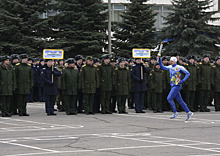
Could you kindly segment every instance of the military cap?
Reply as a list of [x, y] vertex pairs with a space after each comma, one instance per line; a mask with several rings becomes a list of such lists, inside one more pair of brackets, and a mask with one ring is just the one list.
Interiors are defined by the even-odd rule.
[[33, 61], [33, 58], [28, 58], [28, 61]]
[[163, 56], [162, 59], [162, 61], [167, 60], [168, 62], [168, 58], [165, 56]]
[[126, 61], [125, 58], [120, 58], [118, 61], [119, 63], [123, 61]]
[[210, 55], [209, 54], [205, 54], [204, 53], [203, 58], [207, 57], [210, 58]]
[[93, 62], [93, 57], [92, 56], [88, 56], [87, 55], [86, 60], [92, 60]]
[[196, 59], [194, 55], [189, 55], [188, 58], [188, 60], [192, 59]]
[[76, 62], [77, 61], [84, 58], [83, 57], [82, 55], [76, 55], [75, 58]]
[[134, 62], [134, 59], [132, 58], [131, 57], [128, 61], [129, 63]]
[[156, 56], [151, 56], [150, 60], [154, 60], [152, 59], [157, 60]]
[[45, 61], [44, 59], [41, 59], [39, 60], [40, 62]]
[[210, 60], [210, 63], [215, 63], [215, 61], [214, 60]]
[[32, 60], [33, 62], [37, 62], [39, 60], [37, 58], [33, 58]]
[[159, 62], [155, 62], [154, 65], [154, 66], [159, 65]]
[[11, 60], [18, 59], [19, 59], [19, 55], [17, 54], [12, 54], [11, 56]]
[[100, 62], [100, 59], [96, 58], [95, 57], [93, 61], [95, 62], [93, 63]]
[[28, 57], [28, 55], [26, 54], [22, 54], [18, 57], [21, 59], [29, 58]]
[[215, 59], [216, 63], [220, 58], [220, 56], [217, 56]]
[[110, 58], [109, 54], [105, 54], [100, 57], [103, 59], [110, 59]]
[[174, 51], [173, 56], [180, 56], [180, 52], [175, 52]]
[[115, 58], [111, 58], [110, 61], [111, 62], [116, 62], [116, 59]]
[[45, 62], [52, 61], [54, 59], [46, 59]]
[[4, 61], [8, 59], [10, 60], [10, 57], [8, 56], [3, 56], [1, 60]]
[[75, 63], [75, 59], [73, 58], [69, 58], [68, 60], [67, 58], [67, 63], [70, 64], [71, 64]]

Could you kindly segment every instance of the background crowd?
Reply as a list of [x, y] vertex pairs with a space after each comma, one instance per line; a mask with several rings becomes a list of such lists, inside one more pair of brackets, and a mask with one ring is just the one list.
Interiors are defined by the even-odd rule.
[[[59, 112], [65, 111], [67, 115], [75, 115], [78, 113], [92, 114], [99, 113], [105, 114], [120, 113], [127, 113], [126, 108], [135, 109], [135, 113], [145, 113], [144, 109], [152, 110], [155, 113], [160, 113], [171, 110], [166, 98], [170, 90], [170, 83], [169, 72], [161, 70], [156, 57], [152, 55], [150, 59], [140, 59], [117, 57], [110, 57], [107, 53], [100, 58], [95, 58], [91, 56], [84, 57], [81, 55], [77, 55], [73, 58], [69, 58], [65, 60], [48, 60], [33, 58], [29, 58], [27, 54], [14, 55], [1, 57], [0, 73], [1, 117], [9, 117], [13, 115], [28, 116], [26, 107], [28, 102], [45, 102], [45, 110], [48, 116], [52, 115], [56, 115], [54, 105], [56, 105]], [[180, 57], [178, 52], [172, 55], [176, 57], [179, 65], [184, 66], [190, 73], [190, 77], [182, 86], [181, 93], [190, 110], [193, 111], [207, 112], [211, 111], [206, 106], [214, 105], [216, 111], [220, 111], [220, 57], [216, 57], [215, 60], [211, 60], [210, 55], [206, 54], [201, 58], [191, 55], [186, 58]], [[169, 65], [170, 56], [163, 56], [162, 61], [165, 66]], [[178, 103], [177, 104], [177, 110], [182, 111]]]

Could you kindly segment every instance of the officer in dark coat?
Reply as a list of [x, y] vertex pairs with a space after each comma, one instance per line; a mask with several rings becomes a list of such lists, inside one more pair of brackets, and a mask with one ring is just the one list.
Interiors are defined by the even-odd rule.
[[[148, 73], [148, 75], [150, 71], [149, 70], [143, 63], [140, 58], [137, 58], [135, 59], [135, 63], [132, 67], [131, 72], [131, 78], [133, 79], [134, 89], [134, 97], [135, 107], [136, 113], [146, 113], [143, 111], [144, 101], [144, 95], [147, 88], [145, 80], [145, 73]], [[143, 70], [143, 74], [142, 72]]]
[[0, 91], [2, 107], [1, 110], [2, 114], [2, 117], [11, 117], [10, 112], [10, 105], [13, 93], [12, 93], [15, 87], [16, 89], [16, 84], [14, 70], [12, 66], [10, 64], [10, 57], [8, 56], [4, 56], [2, 60], [2, 64], [0, 66]]
[[19, 116], [29, 116], [29, 114], [27, 114], [26, 105], [27, 107], [27, 98], [30, 93], [30, 91], [33, 86], [33, 75], [31, 70], [31, 66], [32, 65], [28, 64], [28, 55], [26, 54], [22, 54], [20, 55], [21, 63], [16, 64], [15, 69], [15, 74], [17, 86], [16, 92], [17, 94], [17, 100], [18, 106]]
[[57, 67], [53, 67], [54, 63], [55, 62], [51, 59], [46, 59], [47, 63], [45, 67], [44, 69], [43, 67], [43, 78], [45, 85], [44, 84], [45, 90], [45, 98], [46, 112], [48, 116], [53, 115], [57, 115], [54, 112], [54, 108], [56, 97], [56, 96], [58, 93], [58, 86], [57, 77], [60, 76], [61, 76], [61, 72], [60, 72], [55, 68]]

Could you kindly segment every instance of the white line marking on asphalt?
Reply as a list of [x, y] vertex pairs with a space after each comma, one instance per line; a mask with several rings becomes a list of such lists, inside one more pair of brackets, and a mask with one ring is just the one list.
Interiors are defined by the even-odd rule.
[[145, 114], [141, 115], [137, 115], [136, 113], [131, 113], [127, 114], [117, 114], [115, 115], [122, 116], [138, 117], [147, 118], [149, 118], [161, 120], [177, 121], [179, 121], [187, 123], [196, 123], [211, 124], [220, 124], [220, 120], [212, 120], [206, 119], [194, 118], [195, 114], [195, 112], [193, 118], [187, 122], [185, 122], [186, 117], [184, 118], [183, 116], [179, 116], [179, 117], [175, 119], [170, 119], [170, 117], [169, 119], [170, 115], [154, 115], [149, 116]]
[[[2, 119], [6, 121], [5, 123], [10, 124], [11, 123], [7, 123], [11, 121], [16, 122], [20, 123], [18, 124], [14, 125], [14, 123], [10, 125], [18, 126], [18, 125], [21, 127], [14, 127], [0, 128], [0, 132], [4, 132], [11, 131], [9, 132], [16, 131], [27, 131], [40, 130], [38, 131], [43, 130], [55, 130], [69, 128], [73, 129], [77, 128], [81, 128], [85, 127], [81, 125], [76, 125], [72, 126], [64, 125], [54, 124], [39, 122], [31, 121], [27, 120], [16, 119], [6, 118]], [[43, 125], [47, 126], [45, 127], [39, 127], [39, 126]], [[33, 124], [29, 126], [27, 123], [31, 124]], [[4, 125], [4, 122], [2, 122], [3, 123]]]
[[56, 152], [58, 151], [47, 149], [41, 148], [33, 146], [32, 146], [21, 144], [9, 142], [5, 142], [1, 141], [0, 143], [7, 144], [11, 145], [24, 147], [33, 149], [45, 151], [50, 152]]

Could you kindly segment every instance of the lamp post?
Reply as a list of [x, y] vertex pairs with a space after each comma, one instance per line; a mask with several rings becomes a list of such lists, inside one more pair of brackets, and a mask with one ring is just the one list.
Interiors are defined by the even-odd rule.
[[111, 15], [112, 17], [111, 12], [111, 0], [108, 0], [108, 51], [110, 56], [112, 52], [110, 51], [112, 51], [111, 40]]

